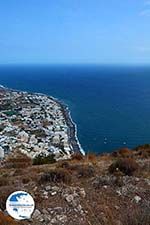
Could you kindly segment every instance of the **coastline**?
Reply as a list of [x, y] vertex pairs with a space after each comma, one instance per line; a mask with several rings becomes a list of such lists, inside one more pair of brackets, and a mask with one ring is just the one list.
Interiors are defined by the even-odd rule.
[[59, 104], [61, 108], [66, 121], [67, 125], [69, 129], [69, 133], [68, 135], [70, 138], [70, 145], [71, 145], [73, 149], [71, 149], [75, 152], [79, 152], [84, 155], [85, 155], [85, 153], [83, 149], [84, 148], [82, 148], [77, 136], [77, 126], [75, 122], [73, 122], [73, 120], [71, 116], [71, 113], [68, 106], [64, 103], [61, 101], [51, 96], [50, 96], [53, 100]]
[[68, 105], [65, 104], [65, 103], [54, 97], [43, 93], [35, 92], [31, 92], [19, 90], [6, 87], [2, 85], [0, 85], [0, 89], [3, 89], [8, 91], [25, 92], [31, 94], [37, 94], [45, 96], [51, 99], [57, 103], [60, 107], [66, 121], [66, 123], [68, 127], [68, 132], [69, 142], [73, 152], [76, 153], [82, 153], [80, 154], [85, 155], [85, 153], [78, 139], [77, 134], [77, 126], [75, 122], [73, 122], [73, 120], [71, 116], [71, 113], [69, 109]]

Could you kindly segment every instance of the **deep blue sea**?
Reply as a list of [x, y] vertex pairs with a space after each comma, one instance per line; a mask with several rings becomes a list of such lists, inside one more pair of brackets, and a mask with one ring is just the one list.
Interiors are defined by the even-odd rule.
[[6, 66], [0, 66], [0, 84], [11, 88], [35, 92], [39, 92], [54, 96], [66, 103], [69, 107], [73, 120], [76, 122], [78, 130], [78, 137], [83, 148], [86, 152], [91, 151], [99, 152], [112, 151], [125, 146], [131, 148], [143, 143], [150, 143], [150, 67], [146, 66], [108, 66], [86, 65], [59, 65], [49, 66], [45, 65], [39, 66], [34, 65], [24, 66]]

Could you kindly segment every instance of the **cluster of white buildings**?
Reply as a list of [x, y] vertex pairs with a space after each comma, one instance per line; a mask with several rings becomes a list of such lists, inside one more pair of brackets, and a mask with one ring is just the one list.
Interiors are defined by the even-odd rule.
[[46, 155], [50, 154], [54, 154], [57, 161], [58, 160], [64, 158], [69, 158], [73, 150], [70, 141], [69, 133], [68, 131], [69, 127], [67, 125], [62, 106], [56, 101], [52, 98], [45, 95], [39, 94], [32, 94], [25, 92], [14, 91], [10, 90], [6, 90], [0, 89], [0, 159], [4, 158], [5, 154], [7, 154], [11, 151], [19, 150], [27, 155], [32, 158], [42, 153]]

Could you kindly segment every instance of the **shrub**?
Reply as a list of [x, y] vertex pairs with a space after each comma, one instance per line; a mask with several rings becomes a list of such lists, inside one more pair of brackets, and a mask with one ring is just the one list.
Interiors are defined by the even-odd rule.
[[58, 164], [58, 168], [64, 168], [69, 169], [70, 168], [70, 164], [68, 162], [64, 161], [65, 162], [61, 162]]
[[5, 161], [5, 167], [8, 168], [26, 168], [32, 165], [32, 161], [31, 158], [30, 158], [26, 155], [18, 151], [17, 152], [13, 152], [13, 153], [9, 155]]
[[119, 159], [111, 164], [109, 168], [109, 172], [112, 173], [116, 173], [118, 171], [122, 172], [124, 174], [129, 176], [133, 175], [133, 174], [137, 169], [138, 171], [139, 166], [136, 162], [136, 161], [130, 158], [125, 158], [127, 159]]
[[127, 148], [122, 148], [117, 151], [111, 153], [112, 156], [115, 157], [119, 157], [128, 158], [132, 156], [133, 155], [133, 151]]
[[115, 151], [111, 153], [111, 156], [114, 157], [118, 157], [118, 153], [119, 152]]
[[93, 153], [88, 153], [87, 156], [86, 156], [88, 161], [95, 161], [96, 159], [96, 155]]
[[104, 186], [110, 186], [114, 187], [114, 185], [120, 187], [124, 184], [123, 183], [122, 177], [115, 176], [105, 175], [101, 175], [103, 176], [96, 177], [93, 182], [93, 186], [97, 189], [99, 189]]
[[93, 166], [87, 165], [80, 165], [76, 168], [77, 172], [79, 178], [84, 178], [93, 177], [95, 173], [95, 170]]
[[137, 146], [134, 150], [146, 149], [150, 149], [150, 144], [143, 144], [145, 145], [141, 145]]
[[71, 176], [69, 172], [67, 170], [63, 169], [54, 169], [41, 175], [39, 182], [41, 184], [47, 182], [62, 183], [70, 183], [71, 181]]
[[64, 162], [60, 164], [58, 168], [64, 168], [68, 170], [66, 171], [70, 171], [70, 173], [76, 172], [75, 173], [78, 175], [76, 176], [80, 178], [84, 178], [93, 177], [95, 174], [95, 170], [93, 166], [91, 165], [86, 165], [82, 164], [84, 165], [78, 164], [69, 164], [68, 162]]
[[84, 159], [84, 156], [82, 154], [78, 153], [74, 153], [72, 156], [72, 160], [75, 160], [80, 161]]
[[137, 155], [141, 157], [139, 158], [149, 158], [150, 156], [150, 144], [147, 144], [139, 146], [134, 149], [136, 154]]
[[150, 156], [150, 149], [145, 149], [138, 151], [138, 153], [139, 157], [140, 155], [140, 158], [149, 158]]
[[40, 154], [36, 156], [33, 160], [33, 165], [40, 165], [47, 164], [51, 164], [56, 162], [55, 157], [54, 159], [55, 155], [53, 154], [47, 155], [47, 156], [44, 154]]
[[22, 179], [22, 183], [25, 184], [27, 184], [31, 181], [29, 177], [23, 177]]
[[132, 151], [127, 148], [123, 148], [118, 151], [119, 155], [119, 156], [124, 157], [131, 157], [132, 153]]

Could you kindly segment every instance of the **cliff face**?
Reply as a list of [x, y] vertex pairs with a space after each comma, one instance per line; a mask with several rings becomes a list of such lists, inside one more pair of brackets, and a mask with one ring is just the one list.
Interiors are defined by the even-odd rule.
[[[39, 165], [33, 166], [31, 159], [24, 155], [19, 153], [8, 157], [3, 165], [0, 169], [0, 207], [2, 211], [0, 215], [0, 221], [8, 219], [5, 209], [5, 202], [9, 194], [17, 190], [23, 190], [29, 192], [33, 197], [36, 203], [36, 208], [30, 221], [25, 221], [19, 222], [12, 220], [5, 224], [23, 224], [46, 225], [55, 224], [74, 225], [78, 224], [85, 225], [96, 225], [100, 224], [105, 225], [150, 225], [150, 149], [149, 145], [139, 147], [134, 150], [122, 149], [111, 154], [105, 154], [101, 156], [96, 156], [91, 154], [84, 157], [80, 155], [74, 155], [71, 159], [47, 165]], [[5, 225], [1, 221], [0, 225]]]

